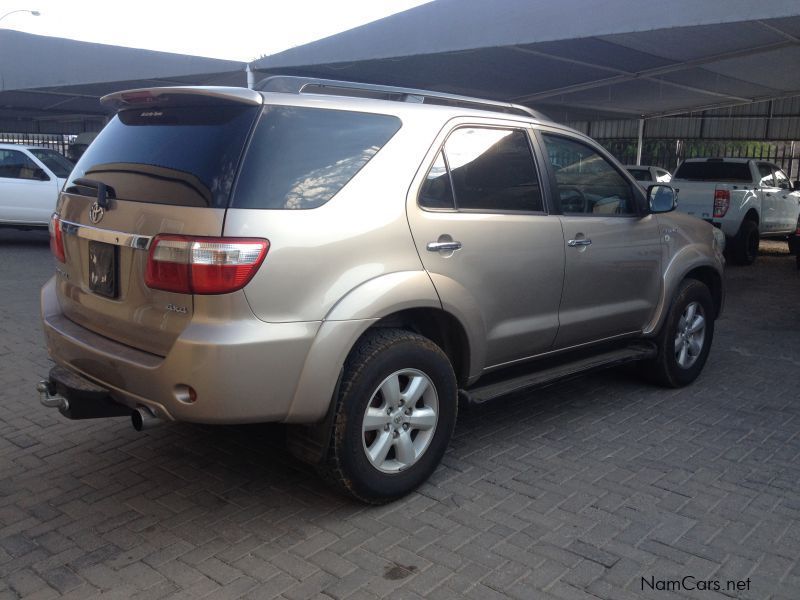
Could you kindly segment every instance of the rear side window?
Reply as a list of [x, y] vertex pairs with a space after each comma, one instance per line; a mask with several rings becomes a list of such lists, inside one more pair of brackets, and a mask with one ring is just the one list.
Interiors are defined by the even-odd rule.
[[420, 191], [419, 204], [425, 208], [455, 208], [459, 210], [543, 212], [544, 208], [540, 187], [527, 135], [524, 131], [497, 128], [464, 127], [455, 130], [449, 137], [444, 147], [445, 160], [440, 152]]
[[400, 128], [402, 122], [395, 116], [301, 107], [270, 106], [265, 108], [255, 131], [242, 166], [232, 204], [236, 208], [267, 209], [312, 209], [323, 205], [344, 187], [391, 138]]
[[51, 149], [39, 148], [28, 148], [29, 152], [43, 163], [59, 178], [65, 178], [69, 176], [74, 164], [61, 154]]
[[677, 170], [674, 177], [678, 179], [701, 181], [738, 182], [751, 182], [751, 176], [748, 163], [739, 162], [705, 161], [707, 162], [684, 162]]
[[647, 169], [637, 169], [629, 168], [627, 169], [637, 181], [651, 181], [652, 177], [650, 171]]
[[125, 110], [117, 114], [102, 131], [77, 163], [67, 184], [67, 192], [81, 193], [84, 188], [73, 185], [76, 178], [86, 178], [100, 181], [113, 187], [117, 199], [154, 203], [221, 208], [227, 207], [234, 178], [248, 136], [258, 112], [258, 107], [233, 104]]

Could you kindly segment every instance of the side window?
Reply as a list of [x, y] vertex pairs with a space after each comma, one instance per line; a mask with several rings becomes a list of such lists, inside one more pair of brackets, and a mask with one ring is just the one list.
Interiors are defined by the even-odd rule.
[[14, 150], [0, 150], [0, 177], [4, 178], [34, 180], [39, 180], [35, 173], [41, 169], [27, 156], [22, 152]]
[[767, 164], [763, 163], [759, 163], [758, 168], [760, 179], [759, 185], [762, 187], [775, 187], [775, 183], [771, 166]]
[[774, 172], [775, 184], [778, 188], [791, 190], [792, 188], [791, 184], [789, 179], [783, 171], [777, 168]]
[[549, 160], [554, 170], [562, 212], [566, 214], [587, 214], [599, 216], [620, 215], [636, 215], [635, 200], [630, 185], [605, 157], [589, 146], [581, 142], [556, 135], [543, 134]]
[[665, 183], [671, 181], [671, 175], [666, 170], [660, 169], [656, 169], [657, 178], [657, 182]]
[[524, 131], [507, 129], [470, 127], [454, 130], [445, 144], [444, 151], [451, 174], [454, 190], [456, 208], [471, 210], [530, 211], [540, 212], [544, 210], [540, 186], [534, 165], [533, 158], [527, 135]]
[[425, 208], [436, 209], [455, 209], [455, 203], [450, 178], [442, 152], [439, 153], [427, 176], [421, 188], [419, 198], [419, 205]]

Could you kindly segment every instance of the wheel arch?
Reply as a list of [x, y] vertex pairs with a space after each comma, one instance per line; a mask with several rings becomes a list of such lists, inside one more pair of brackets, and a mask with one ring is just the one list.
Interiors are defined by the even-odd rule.
[[714, 318], [717, 319], [721, 314], [724, 302], [724, 290], [722, 278], [718, 271], [712, 267], [708, 266], [701, 266], [693, 269], [686, 273], [682, 280], [689, 279], [694, 279], [704, 283], [709, 290], [711, 294], [714, 305], [715, 313]]
[[464, 385], [475, 368], [475, 362], [482, 359], [473, 352], [479, 342], [458, 315], [443, 308], [430, 277], [423, 271], [408, 271], [388, 274], [367, 281], [352, 290], [334, 306], [323, 321], [307, 356], [285, 421], [291, 423], [314, 423], [324, 418], [331, 404], [332, 396], [346, 358], [365, 333], [375, 327], [394, 327], [416, 332], [432, 340], [448, 355], [453, 365], [459, 385]]
[[684, 247], [679, 253], [675, 255], [664, 273], [663, 294], [653, 319], [643, 331], [646, 336], [656, 335], [665, 321], [676, 292], [683, 281], [687, 279], [696, 279], [708, 286], [714, 302], [715, 319], [721, 314], [724, 306], [724, 284], [720, 267], [713, 262], [702, 245], [693, 244]]
[[383, 327], [401, 329], [414, 332], [431, 340], [449, 357], [459, 386], [464, 386], [469, 378], [471, 353], [469, 339], [465, 328], [455, 316], [442, 309], [427, 307], [422, 307], [402, 310], [383, 317], [364, 332], [363, 336], [373, 329]]

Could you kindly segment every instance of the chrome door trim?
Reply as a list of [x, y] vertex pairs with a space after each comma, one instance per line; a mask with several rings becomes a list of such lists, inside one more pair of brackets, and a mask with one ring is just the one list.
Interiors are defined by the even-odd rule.
[[87, 225], [80, 224], [64, 220], [60, 220], [61, 231], [65, 234], [75, 236], [80, 238], [102, 242], [120, 246], [129, 247], [138, 250], [148, 250], [153, 237], [99, 228]]

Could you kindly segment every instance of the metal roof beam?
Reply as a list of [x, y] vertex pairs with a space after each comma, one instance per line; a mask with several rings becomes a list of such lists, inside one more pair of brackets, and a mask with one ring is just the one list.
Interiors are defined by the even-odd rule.
[[800, 41], [792, 39], [746, 49], [742, 49], [700, 58], [637, 72], [631, 72], [602, 65], [597, 65], [589, 62], [576, 60], [517, 46], [512, 47], [516, 50], [527, 53], [610, 72], [618, 73], [617, 75], [527, 95], [512, 98], [512, 101], [525, 103], [538, 101], [556, 96], [583, 91], [639, 79], [643, 79], [677, 87], [682, 87], [706, 94], [729, 98], [741, 102], [749, 102], [750, 99], [699, 88], [695, 88], [657, 78], [657, 76], [686, 70], [715, 62], [759, 54], [798, 45]]

